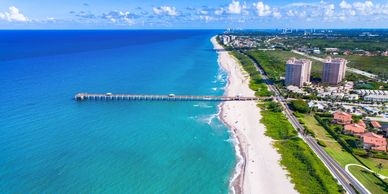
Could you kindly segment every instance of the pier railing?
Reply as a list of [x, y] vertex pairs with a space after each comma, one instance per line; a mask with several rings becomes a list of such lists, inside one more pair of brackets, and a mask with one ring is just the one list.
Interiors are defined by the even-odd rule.
[[110, 100], [133, 101], [185, 101], [253, 101], [258, 100], [263, 98], [252, 97], [232, 96], [182, 96], [170, 94], [171, 95], [148, 95], [126, 94], [113, 94], [109, 93], [105, 94], [93, 94], [83, 93], [79, 93], [75, 95], [75, 100], [79, 101], [90, 100], [99, 100], [106, 101]]

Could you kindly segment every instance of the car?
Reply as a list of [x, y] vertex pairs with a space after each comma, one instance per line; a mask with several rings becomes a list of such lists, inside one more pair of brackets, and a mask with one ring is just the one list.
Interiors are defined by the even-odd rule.
[[171, 97], [175, 97], [175, 94], [170, 94], [167, 96]]
[[106, 93], [106, 96], [112, 96], [112, 93]]

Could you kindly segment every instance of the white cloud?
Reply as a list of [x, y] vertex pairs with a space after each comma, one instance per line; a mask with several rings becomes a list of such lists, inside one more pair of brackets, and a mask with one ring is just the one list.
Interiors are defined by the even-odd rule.
[[353, 7], [362, 15], [371, 15], [373, 11], [374, 6], [372, 1], [368, 0], [364, 2], [357, 2], [353, 3]]
[[20, 12], [19, 9], [14, 6], [10, 6], [12, 7], [9, 7], [8, 12], [0, 12], [0, 19], [9, 21], [10, 22], [26, 22], [30, 20]]
[[132, 25], [135, 24], [134, 19], [140, 16], [137, 15], [132, 13], [131, 13], [127, 11], [126, 12], [115, 10], [116, 11], [111, 11], [107, 13], [102, 14], [101, 18], [105, 19], [113, 23], [120, 24]]
[[[257, 11], [258, 16], [267, 16], [271, 14], [272, 12], [270, 6], [265, 4], [261, 1], [257, 1], [259, 2], [253, 4], [255, 7]], [[278, 14], [279, 13], [275, 14], [278, 15]]]
[[240, 14], [242, 10], [242, 7], [239, 1], [236, 1], [234, 0], [229, 4], [228, 9], [228, 13], [235, 14]]
[[342, 1], [341, 2], [339, 5], [340, 8], [345, 9], [351, 9], [352, 7], [352, 5], [344, 0]]
[[215, 20], [215, 18], [207, 15], [201, 15], [199, 16], [201, 20], [203, 20], [207, 23], [211, 21]]
[[285, 7], [314, 7], [319, 6], [319, 2], [317, 3], [318, 2], [312, 3], [306, 3], [298, 2], [296, 3], [291, 3], [286, 5]]
[[273, 12], [273, 16], [278, 19], [279, 18], [283, 17], [282, 16], [282, 15], [278, 10], [274, 10]]
[[216, 9], [214, 12], [215, 15], [222, 15], [224, 13], [224, 9], [222, 8], [218, 8], [220, 9]]
[[325, 16], [329, 17], [333, 17], [335, 12], [335, 5], [333, 4], [329, 4], [325, 6], [325, 13], [324, 11]]
[[292, 17], [296, 16], [296, 15], [298, 11], [290, 10], [288, 10], [286, 14], [288, 16]]
[[176, 16], [178, 15], [178, 12], [177, 12], [175, 7], [167, 6], [163, 6], [159, 7], [154, 7], [153, 9], [153, 13], [157, 15], [161, 15]]
[[202, 15], [208, 15], [209, 12], [206, 10], [200, 10], [198, 13]]

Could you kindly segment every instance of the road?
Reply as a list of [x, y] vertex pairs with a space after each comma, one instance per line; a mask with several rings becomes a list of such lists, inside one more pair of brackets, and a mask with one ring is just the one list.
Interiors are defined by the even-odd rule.
[[274, 94], [274, 98], [279, 102], [284, 109], [284, 113], [294, 128], [298, 131], [299, 135], [309, 146], [327, 167], [333, 175], [338, 180], [348, 193], [353, 194], [361, 193], [363, 194], [367, 194], [370, 192], [356, 180], [351, 176], [330, 156], [326, 153], [322, 147], [318, 145], [315, 139], [309, 135], [304, 134], [304, 128], [299, 122], [295, 116], [294, 116], [292, 111], [287, 104], [285, 99], [281, 95], [278, 89], [266, 75], [264, 71], [259, 64], [258, 64], [250, 57], [246, 55], [242, 52], [239, 52], [246, 56], [255, 64], [256, 68], [269, 88]]
[[[374, 79], [376, 79], [378, 76], [374, 74], [357, 69], [349, 67], [346, 67], [346, 71], [347, 71], [358, 74]], [[306, 57], [308, 58], [322, 62], [325, 62], [325, 59], [309, 55], [305, 53], [294, 50], [292, 50], [292, 52]]]

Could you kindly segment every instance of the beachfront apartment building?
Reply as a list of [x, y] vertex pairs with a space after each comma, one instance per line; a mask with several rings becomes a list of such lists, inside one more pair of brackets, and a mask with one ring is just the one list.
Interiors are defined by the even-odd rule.
[[335, 85], [339, 83], [345, 78], [346, 66], [347, 60], [342, 58], [334, 58], [328, 57], [325, 61], [323, 67], [322, 78], [322, 82], [325, 83], [333, 85]]
[[292, 58], [287, 61], [286, 68], [285, 84], [288, 85], [292, 85], [300, 87], [302, 87], [304, 83], [309, 82], [310, 82], [311, 67], [312, 63], [310, 60], [304, 59], [300, 59]]

